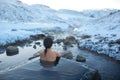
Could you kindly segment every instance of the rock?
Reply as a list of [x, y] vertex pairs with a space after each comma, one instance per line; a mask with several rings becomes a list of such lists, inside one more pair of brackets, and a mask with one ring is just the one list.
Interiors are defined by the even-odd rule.
[[120, 44], [120, 39], [117, 39], [116, 42], [118, 44]]
[[63, 39], [57, 39], [55, 42], [55, 43], [59, 44], [64, 41], [63, 40]]
[[82, 55], [77, 55], [76, 60], [76, 61], [81, 62], [85, 62], [86, 60], [87, 59], [81, 56]]
[[42, 38], [47, 37], [43, 34], [37, 34], [36, 36], [40, 38], [40, 39], [44, 39]]
[[66, 45], [76, 44], [76, 40], [74, 36], [69, 36], [65, 38], [63, 42], [65, 46]]
[[82, 40], [83, 39], [91, 38], [91, 35], [88, 35], [84, 34], [80, 36]]
[[33, 45], [33, 48], [36, 49], [37, 48], [36, 45]]
[[46, 36], [43, 34], [38, 34], [36, 35], [30, 35], [31, 40], [35, 40], [42, 39]]
[[0, 63], [2, 62], [1, 60]]
[[64, 45], [63, 48], [63, 50], [67, 50], [67, 46]]
[[17, 47], [13, 46], [9, 46], [6, 48], [6, 52], [7, 56], [10, 56], [18, 54], [19, 50]]
[[35, 42], [36, 45], [40, 45], [40, 42]]
[[66, 51], [61, 53], [65, 55], [61, 56], [67, 59], [73, 59], [73, 55], [72, 52]]
[[17, 29], [11, 29], [11, 31], [17, 31]]
[[101, 80], [101, 77], [99, 73], [98, 74], [98, 70], [93, 70], [89, 69], [89, 71], [83, 75], [83, 77], [79, 80]]
[[54, 40], [54, 36], [50, 35], [46, 36], [50, 38], [53, 40]]

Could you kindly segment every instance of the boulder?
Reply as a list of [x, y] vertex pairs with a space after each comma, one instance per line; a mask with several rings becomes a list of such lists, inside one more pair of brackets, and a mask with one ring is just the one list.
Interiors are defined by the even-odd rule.
[[72, 52], [68, 51], [62, 52], [63, 56], [61, 56], [67, 59], [73, 59], [73, 55]]
[[34, 35], [30, 35], [31, 40], [35, 40], [42, 39], [47, 36], [43, 35], [45, 34], [38, 34]]
[[42, 38], [47, 37], [43, 34], [38, 34], [35, 36], [41, 39], [44, 39]]
[[40, 42], [35, 42], [36, 45], [40, 45]]
[[58, 39], [54, 41], [56, 42], [55, 43], [59, 44], [64, 41], [62, 40], [64, 39]]
[[86, 60], [86, 58], [80, 55], [77, 55], [76, 60], [78, 62], [85, 62]]
[[66, 45], [76, 44], [76, 40], [74, 36], [69, 36], [65, 38], [63, 42], [65, 46]]
[[99, 73], [98, 74], [98, 70], [89, 69], [89, 71], [83, 75], [81, 79], [79, 80], [101, 80], [101, 77]]
[[10, 56], [18, 54], [19, 50], [17, 47], [13, 46], [9, 46], [6, 48], [6, 52], [7, 56]]
[[82, 40], [83, 39], [91, 38], [91, 35], [88, 35], [84, 34], [80, 36]]
[[37, 48], [36, 45], [33, 45], [33, 48], [36, 49]]

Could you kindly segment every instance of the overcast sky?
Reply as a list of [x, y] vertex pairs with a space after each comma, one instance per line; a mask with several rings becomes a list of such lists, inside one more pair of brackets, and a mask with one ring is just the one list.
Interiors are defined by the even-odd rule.
[[80, 11], [78, 10], [91, 9], [99, 9], [110, 8], [114, 9], [112, 8], [116, 9], [120, 9], [120, 0], [20, 0], [23, 2], [31, 5], [32, 4], [43, 4], [48, 6], [54, 9], [58, 9], [56, 10], [61, 9], [66, 9], [77, 10]]

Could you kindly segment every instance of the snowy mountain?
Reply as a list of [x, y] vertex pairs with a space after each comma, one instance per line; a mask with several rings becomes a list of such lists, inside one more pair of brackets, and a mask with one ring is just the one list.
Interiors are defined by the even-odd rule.
[[49, 7], [42, 5], [37, 4], [35, 5], [31, 5], [23, 4], [22, 2], [15, 0], [6, 0], [4, 1], [0, 1], [0, 21], [8, 21], [13, 22], [11, 21], [15, 22], [13, 21], [20, 22], [39, 22], [39, 21], [43, 22], [47, 22], [54, 21], [54, 22], [58, 21], [62, 21], [60, 18], [55, 15], [55, 13], [56, 11], [52, 9], [49, 8]]
[[31, 11], [28, 9], [27, 10], [27, 5], [20, 3], [22, 2], [18, 2], [15, 0], [10, 1], [12, 0], [6, 0], [1, 2], [0, 3], [0, 21], [31, 21], [33, 18]]

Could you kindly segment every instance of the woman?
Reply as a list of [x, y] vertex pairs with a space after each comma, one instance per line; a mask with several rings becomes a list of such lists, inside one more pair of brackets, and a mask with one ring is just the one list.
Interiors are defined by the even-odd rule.
[[40, 62], [43, 67], [51, 67], [57, 65], [60, 57], [61, 57], [61, 54], [57, 52], [52, 50], [51, 48], [53, 43], [53, 41], [50, 37], [46, 37], [43, 42], [45, 49], [40, 51], [39, 54], [40, 52]]

